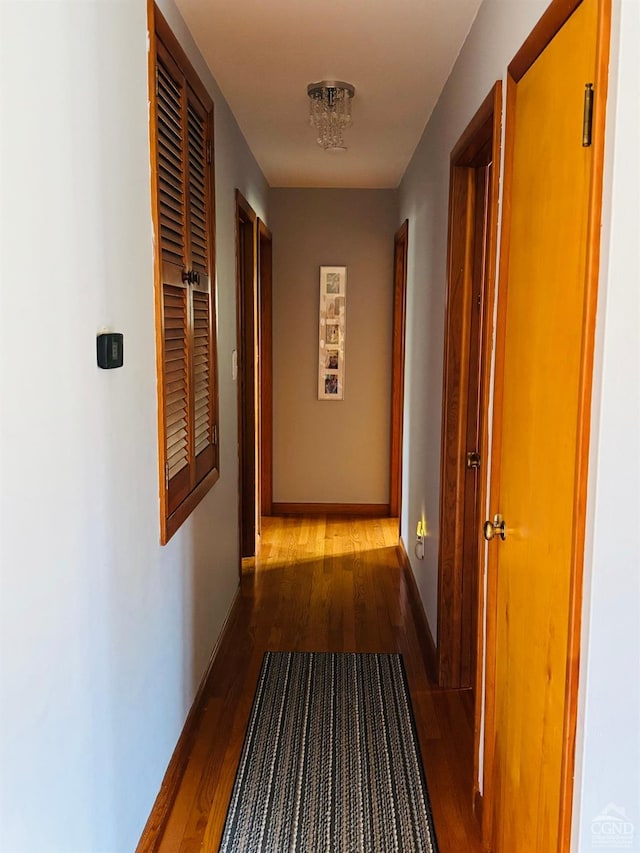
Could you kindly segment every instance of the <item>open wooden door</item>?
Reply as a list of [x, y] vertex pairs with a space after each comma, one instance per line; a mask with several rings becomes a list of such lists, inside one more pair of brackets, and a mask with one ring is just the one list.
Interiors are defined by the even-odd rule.
[[241, 559], [255, 557], [258, 526], [258, 358], [257, 281], [257, 216], [240, 192], [236, 191], [237, 334], [238, 338], [238, 432], [239, 454], [239, 518]]
[[405, 220], [395, 235], [394, 240], [393, 324], [392, 354], [391, 413], [390, 491], [389, 517], [400, 517], [401, 511], [402, 476], [402, 452], [405, 360], [406, 310], [408, 239], [409, 221]]
[[[484, 526], [490, 554], [487, 642], [496, 656], [487, 666], [487, 788], [493, 853], [552, 853], [569, 849], [576, 713], [590, 399], [595, 312], [608, 32], [608, 4], [602, 0], [568, 3], [555, 1], [509, 68], [504, 216], [499, 302], [490, 520]], [[591, 96], [596, 96], [593, 136], [590, 129]]]
[[263, 515], [268, 516], [272, 513], [273, 496], [272, 475], [273, 444], [272, 361], [272, 234], [262, 221], [258, 219], [258, 295], [259, 317], [259, 392], [258, 397], [259, 419], [259, 436], [258, 440], [260, 481], [259, 495], [260, 501], [258, 523]]
[[[495, 266], [498, 214], [498, 180], [500, 169], [502, 86], [498, 81], [477, 111], [451, 153], [448, 252], [448, 272], [444, 351], [438, 597], [438, 685], [449, 688], [470, 688], [476, 700], [481, 694], [482, 631], [478, 630], [483, 609], [480, 557], [481, 526], [487, 497], [488, 400], [491, 374], [492, 326], [495, 291]], [[480, 729], [481, 703], [475, 702], [476, 737]]]

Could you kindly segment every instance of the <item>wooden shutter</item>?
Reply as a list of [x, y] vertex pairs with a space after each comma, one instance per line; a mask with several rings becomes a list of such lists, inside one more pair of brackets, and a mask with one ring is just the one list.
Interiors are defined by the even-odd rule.
[[190, 250], [191, 269], [196, 273], [192, 291], [193, 352], [192, 364], [194, 453], [196, 462], [196, 482], [200, 481], [215, 464], [214, 406], [213, 408], [215, 375], [213, 368], [210, 330], [211, 326], [211, 313], [209, 263], [211, 248], [210, 243], [212, 207], [207, 177], [211, 168], [211, 149], [207, 134], [207, 112], [195, 94], [188, 89], [187, 103], [188, 222], [188, 239]]
[[158, 254], [157, 310], [159, 357], [161, 503], [162, 541], [166, 541], [192, 510], [217, 478], [217, 408], [213, 284], [214, 240], [213, 141], [213, 104], [156, 7], [155, 91], [152, 138], [155, 142], [156, 250]]

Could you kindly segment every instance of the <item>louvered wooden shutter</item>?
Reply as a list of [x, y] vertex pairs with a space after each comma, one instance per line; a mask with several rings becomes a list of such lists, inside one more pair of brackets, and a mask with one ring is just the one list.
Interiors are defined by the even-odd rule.
[[158, 246], [160, 275], [161, 375], [160, 386], [163, 433], [161, 444], [161, 462], [163, 469], [163, 542], [201, 498], [191, 500], [217, 469], [216, 382], [213, 301], [213, 221], [212, 104], [179, 49], [172, 50], [159, 38], [156, 44], [156, 175]]
[[212, 207], [209, 183], [207, 179], [211, 165], [210, 149], [207, 137], [207, 111], [190, 88], [187, 94], [187, 141], [188, 185], [188, 238], [191, 268], [196, 273], [192, 291], [192, 319], [193, 341], [192, 365], [193, 407], [193, 434], [196, 465], [196, 482], [200, 481], [215, 464], [214, 407], [213, 408], [215, 375], [212, 362], [211, 329], [210, 242]]

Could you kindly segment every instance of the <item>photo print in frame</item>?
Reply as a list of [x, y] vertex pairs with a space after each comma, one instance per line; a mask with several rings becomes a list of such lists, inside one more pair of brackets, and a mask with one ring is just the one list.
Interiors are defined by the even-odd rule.
[[343, 266], [320, 266], [320, 273], [318, 391], [318, 400], [344, 400], [344, 395], [346, 311], [346, 278], [347, 268]]

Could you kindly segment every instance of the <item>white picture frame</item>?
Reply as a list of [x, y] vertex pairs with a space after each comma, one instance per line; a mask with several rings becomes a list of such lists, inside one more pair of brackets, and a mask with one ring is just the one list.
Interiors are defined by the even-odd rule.
[[346, 319], [346, 296], [347, 266], [320, 266], [319, 330], [318, 389], [318, 400], [340, 401], [344, 399], [345, 359]]

